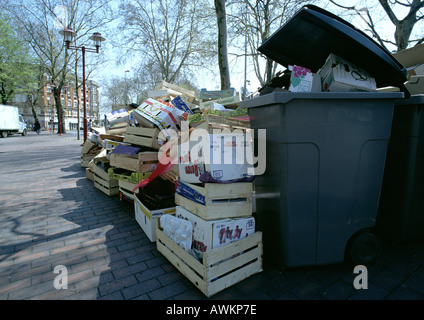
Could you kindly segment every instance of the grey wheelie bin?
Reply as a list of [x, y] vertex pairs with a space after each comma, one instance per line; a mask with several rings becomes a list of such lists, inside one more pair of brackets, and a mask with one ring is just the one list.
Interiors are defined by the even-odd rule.
[[355, 264], [366, 264], [373, 260], [379, 252], [379, 240], [370, 230], [375, 227], [388, 142], [390, 135], [395, 102], [408, 94], [403, 83], [407, 81], [407, 71], [390, 53], [361, 31], [337, 16], [313, 5], [307, 5], [300, 10], [258, 48], [259, 52], [283, 66], [294, 65], [305, 67], [316, 73], [324, 64], [329, 54], [333, 53], [368, 71], [375, 80], [378, 88], [385, 86], [396, 86], [405, 92], [326, 92], [310, 93], [276, 92], [241, 102], [240, 106], [248, 109], [253, 130], [266, 129], [266, 169], [264, 174], [255, 177], [256, 199], [256, 219], [258, 229], [263, 231], [264, 247], [264, 263], [285, 267], [332, 264], [342, 262], [348, 255]]
[[422, 239], [424, 238], [424, 95], [418, 95], [396, 102], [391, 135], [389, 142], [378, 215], [375, 232], [381, 238], [394, 243], [398, 243]]
[[[264, 173], [255, 177], [256, 198], [256, 227], [264, 233], [264, 264], [286, 267], [330, 264], [344, 261], [348, 245], [359, 262], [371, 259], [376, 252], [374, 237], [367, 231], [375, 226], [388, 142], [390, 135], [395, 101], [403, 97], [403, 93], [367, 93], [363, 92], [347, 93], [273, 93], [242, 102], [241, 106], [248, 109], [252, 130], [266, 129], [266, 169]], [[256, 144], [265, 142], [255, 140]]]

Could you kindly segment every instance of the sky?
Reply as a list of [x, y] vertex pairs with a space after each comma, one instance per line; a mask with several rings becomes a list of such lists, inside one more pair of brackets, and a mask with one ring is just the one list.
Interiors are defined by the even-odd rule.
[[[106, 40], [102, 49], [105, 55], [111, 60], [108, 64], [107, 68], [103, 67], [93, 75], [93, 79], [101, 83], [103, 79], [112, 77], [131, 78], [136, 71], [134, 65], [134, 61], [129, 61], [123, 65], [116, 65], [117, 57], [120, 53], [119, 48], [113, 46], [111, 42]], [[355, 6], [359, 9], [365, 7], [369, 8], [373, 12], [377, 12], [373, 16], [379, 29], [379, 33], [385, 38], [393, 39], [394, 27], [385, 15], [383, 15], [377, 0], [339, 0], [338, 3], [347, 6]], [[238, 92], [244, 84], [244, 58], [235, 59], [230, 56], [230, 64], [231, 84]], [[347, 11], [341, 9], [332, 4], [327, 1], [321, 1], [319, 6], [340, 16], [362, 30], [366, 32], [364, 22], [358, 17], [353, 18], [353, 15], [349, 15]], [[197, 79], [194, 82], [201, 88], [205, 88], [209, 90], [219, 90], [220, 86], [220, 81], [218, 72], [215, 74], [205, 73], [199, 70]], [[247, 88], [251, 92], [255, 92], [260, 85], [253, 70], [252, 64], [248, 58], [247, 65], [247, 71], [246, 69], [248, 84]], [[398, 18], [402, 18], [407, 12], [396, 12]], [[234, 52], [235, 48], [229, 48], [229, 52]], [[278, 70], [284, 70], [283, 66], [279, 66]], [[117, 5], [118, 1], [114, 4]]]

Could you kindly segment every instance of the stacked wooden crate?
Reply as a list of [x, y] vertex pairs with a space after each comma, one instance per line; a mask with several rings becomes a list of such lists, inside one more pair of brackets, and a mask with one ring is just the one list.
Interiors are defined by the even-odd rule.
[[[139, 127], [135, 127], [128, 125], [123, 138], [124, 147], [114, 148], [110, 154], [110, 163], [112, 167], [109, 171], [110, 176], [117, 178], [119, 185], [119, 192], [121, 200], [125, 199], [130, 201], [134, 201], [134, 194], [133, 190], [141, 180], [146, 178], [156, 169], [158, 161], [158, 150], [160, 146], [158, 143], [158, 130], [154, 129]], [[126, 153], [121, 153], [117, 150], [121, 149], [125, 150], [125, 148], [139, 151], [130, 154]]]
[[[140, 172], [154, 171], [159, 161], [159, 151], [169, 138], [166, 133], [169, 128], [173, 130], [177, 133], [180, 127], [180, 123], [183, 119], [182, 117], [185, 112], [181, 110], [177, 111], [175, 106], [167, 102], [176, 98], [183, 90], [181, 88], [162, 82], [160, 87], [153, 92], [149, 92], [149, 98], [133, 112], [133, 116], [138, 123], [138, 127], [128, 127], [125, 134], [124, 142], [154, 151], [145, 151], [138, 154], [137, 158], [133, 157], [112, 156], [111, 160], [114, 165]], [[134, 195], [134, 202], [135, 218], [147, 236], [152, 242], [156, 241], [156, 219], [162, 215], [175, 212], [174, 194], [175, 190], [174, 184], [177, 172], [173, 171], [164, 174], [160, 174], [153, 183], [154, 184], [161, 180], [163, 185], [167, 184], [172, 185], [172, 204], [166, 202], [166, 206], [152, 206], [143, 202], [143, 196], [144, 188], [138, 195]], [[186, 96], [192, 94], [185, 92]], [[162, 193], [158, 189], [158, 195]]]
[[106, 194], [106, 195], [111, 196], [117, 195], [119, 193], [118, 180], [109, 178], [108, 169], [110, 166], [109, 160], [105, 157], [100, 157], [94, 159], [92, 168], [94, 181], [94, 187]]
[[[202, 181], [180, 173], [180, 179], [176, 185], [175, 201], [177, 206], [175, 216], [191, 222], [193, 227], [193, 234], [192, 253], [187, 252], [177, 244], [163, 231], [162, 226], [158, 222], [156, 233], [158, 250], [182, 273], [208, 297], [254, 274], [262, 271], [262, 233], [255, 230], [255, 222], [252, 212], [252, 201], [253, 183], [246, 178], [247, 182], [224, 181], [200, 183]], [[211, 132], [215, 129], [224, 127], [228, 129], [234, 129], [233, 125], [247, 132], [249, 127], [247, 123], [241, 122], [237, 119], [212, 117], [205, 118], [195, 125]], [[180, 172], [183, 167], [180, 163]]]
[[93, 141], [88, 139], [84, 142], [81, 152], [80, 162], [82, 167], [87, 168], [89, 167], [89, 164], [91, 160], [95, 157], [101, 152], [102, 148], [98, 143], [97, 141]]

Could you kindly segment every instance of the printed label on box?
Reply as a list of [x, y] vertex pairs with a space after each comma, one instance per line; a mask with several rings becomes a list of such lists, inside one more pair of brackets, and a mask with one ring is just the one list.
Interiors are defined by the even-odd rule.
[[205, 197], [201, 194], [180, 181], [176, 181], [176, 193], [180, 194], [182, 196], [202, 205], [205, 205]]
[[150, 98], [145, 101], [136, 109], [133, 111], [140, 115], [153, 123], [158, 126], [161, 130], [172, 129], [180, 130], [180, 119], [175, 111], [175, 107]]

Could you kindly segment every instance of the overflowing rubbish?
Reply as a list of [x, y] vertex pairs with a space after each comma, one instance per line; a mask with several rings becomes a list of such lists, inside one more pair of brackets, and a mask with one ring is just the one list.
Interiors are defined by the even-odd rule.
[[[387, 146], [390, 134], [393, 109], [396, 101], [417, 92], [423, 93], [424, 61], [420, 60], [424, 46], [398, 57], [408, 65], [401, 64], [393, 55], [362, 32], [340, 18], [316, 6], [308, 5], [300, 10], [258, 48], [259, 52], [278, 63], [283, 69], [261, 87], [251, 99], [241, 101], [238, 93], [233, 87], [226, 90], [201, 89], [198, 93], [164, 81], [150, 92], [143, 103], [106, 114], [104, 130], [89, 137], [82, 148], [81, 163], [96, 188], [110, 196], [120, 195], [120, 199], [133, 203], [135, 219], [149, 239], [168, 260], [208, 297], [262, 270], [263, 258], [274, 257], [281, 266], [317, 265], [340, 262], [347, 255], [360, 264], [372, 260], [377, 255], [378, 247], [369, 232], [375, 225]], [[361, 242], [365, 237], [371, 245], [370, 250], [361, 250]]]

